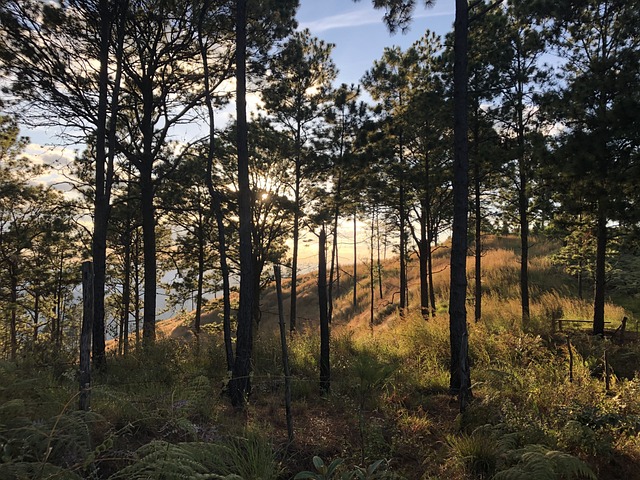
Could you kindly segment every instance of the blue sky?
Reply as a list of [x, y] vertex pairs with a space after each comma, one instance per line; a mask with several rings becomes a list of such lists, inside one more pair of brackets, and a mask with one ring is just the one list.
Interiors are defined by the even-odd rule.
[[356, 3], [351, 0], [301, 0], [297, 17], [300, 28], [308, 28], [313, 35], [336, 45], [332, 57], [339, 70], [338, 83], [358, 83], [365, 72], [372, 67], [374, 60], [381, 58], [384, 47], [397, 45], [405, 49], [421, 37], [428, 29], [442, 36], [452, 29], [455, 8], [454, 0], [437, 0], [431, 8], [425, 8], [422, 1], [418, 0], [413, 20], [407, 33], [390, 34], [383, 22], [384, 10], [374, 10], [371, 0], [362, 0]]

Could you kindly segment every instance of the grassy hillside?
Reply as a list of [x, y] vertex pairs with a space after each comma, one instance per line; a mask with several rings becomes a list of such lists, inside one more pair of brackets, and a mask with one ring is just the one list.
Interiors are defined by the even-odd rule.
[[[189, 341], [189, 316], [158, 324], [166, 339], [152, 349], [110, 360], [108, 372], [97, 377], [92, 392], [92, 413], [73, 412], [77, 403], [74, 369], [64, 365], [1, 364], [0, 439], [4, 453], [0, 465], [0, 478], [205, 478], [288, 479], [303, 470], [315, 471], [313, 456], [329, 461], [344, 459], [337, 471], [351, 476], [305, 475], [298, 478], [378, 478], [437, 479], [565, 478], [640, 479], [640, 348], [630, 334], [626, 341], [594, 338], [582, 331], [553, 332], [551, 317], [590, 318], [590, 302], [576, 298], [573, 280], [551, 265], [552, 243], [538, 241], [531, 250], [532, 324], [530, 331], [522, 332], [519, 316], [517, 239], [489, 238], [483, 263], [486, 292], [482, 322], [470, 324], [470, 354], [474, 399], [468, 411], [460, 416], [456, 399], [448, 394], [449, 335], [447, 309], [448, 249], [438, 249], [435, 260], [438, 316], [425, 322], [416, 309], [418, 281], [416, 260], [410, 263], [411, 304], [408, 314], [401, 317], [391, 302], [398, 289], [397, 266], [392, 259], [383, 264], [383, 298], [375, 298], [376, 321], [372, 330], [369, 324], [369, 279], [358, 277], [357, 306], [352, 305], [353, 281], [343, 274], [332, 330], [332, 379], [330, 395], [319, 396], [317, 301], [316, 282], [312, 276], [303, 277], [299, 288], [301, 330], [289, 338], [295, 441], [287, 444], [282, 367], [274, 292], [267, 288], [262, 299], [262, 317], [254, 348], [253, 392], [244, 411], [233, 411], [224, 392], [227, 376], [220, 336], [216, 329], [217, 311], [208, 312], [209, 334], [199, 347]], [[631, 313], [610, 303], [605, 314], [614, 329], [625, 314], [631, 318], [629, 334], [638, 327]], [[357, 470], [371, 465], [376, 471]]]

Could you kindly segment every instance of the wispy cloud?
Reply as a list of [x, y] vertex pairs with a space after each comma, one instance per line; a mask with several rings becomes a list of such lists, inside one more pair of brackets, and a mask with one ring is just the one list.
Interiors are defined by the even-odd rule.
[[[374, 24], [378, 24], [382, 21], [383, 12], [369, 8], [361, 8], [356, 10], [338, 15], [334, 15], [311, 21], [301, 21], [299, 25], [301, 29], [307, 28], [314, 33], [319, 33], [330, 30], [336, 29], [360, 27]], [[414, 18], [430, 18], [454, 15], [454, 11], [431, 11], [427, 10], [415, 13]]]

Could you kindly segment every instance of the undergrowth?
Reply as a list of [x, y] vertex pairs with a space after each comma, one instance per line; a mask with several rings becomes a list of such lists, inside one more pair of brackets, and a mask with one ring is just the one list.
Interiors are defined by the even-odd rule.
[[[465, 414], [459, 414], [457, 401], [449, 393], [449, 334], [444, 281], [438, 277], [438, 316], [425, 321], [413, 305], [405, 315], [391, 308], [385, 320], [371, 329], [364, 317], [353, 320], [364, 329], [334, 322], [331, 347], [332, 384], [329, 395], [320, 395], [318, 368], [320, 338], [315, 325], [289, 336], [295, 441], [289, 444], [286, 433], [282, 355], [278, 336], [263, 325], [254, 347], [253, 391], [242, 411], [232, 409], [226, 395], [227, 369], [219, 333], [204, 336], [201, 346], [173, 340], [160, 341], [153, 347], [108, 359], [108, 371], [93, 376], [90, 412], [77, 412], [77, 380], [74, 362], [56, 361], [35, 365], [34, 361], [0, 362], [0, 479], [165, 479], [180, 478], [265, 480], [318, 478], [495, 479], [594, 479], [632, 478], [640, 466], [640, 347], [633, 341], [620, 342], [594, 337], [578, 330], [559, 332], [554, 320], [587, 315], [586, 306], [544, 268], [553, 268], [538, 257], [531, 260], [540, 271], [533, 287], [532, 322], [524, 330], [519, 322], [518, 298], [514, 290], [515, 258], [504, 238], [484, 259], [488, 271], [482, 321], [469, 324], [470, 360], [474, 398]], [[609, 304], [606, 317], [614, 323], [629, 312]], [[335, 302], [338, 310], [351, 301], [349, 294]], [[367, 302], [364, 288], [359, 302]], [[436, 263], [445, 258], [439, 251]], [[394, 269], [385, 267], [386, 276]]]

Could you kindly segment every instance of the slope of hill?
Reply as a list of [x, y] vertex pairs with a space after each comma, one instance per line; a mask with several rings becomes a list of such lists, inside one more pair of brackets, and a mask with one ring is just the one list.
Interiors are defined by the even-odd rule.
[[[417, 262], [413, 257], [409, 268], [410, 306], [405, 315], [400, 315], [393, 302], [398, 288], [398, 267], [393, 258], [383, 262], [383, 295], [375, 288], [375, 325], [370, 328], [370, 283], [365, 273], [358, 278], [356, 308], [353, 304], [353, 283], [346, 273], [342, 277], [332, 329], [330, 394], [320, 395], [318, 362], [319, 346], [316, 282], [312, 274], [300, 279], [300, 330], [288, 338], [294, 441], [288, 440], [282, 358], [273, 288], [267, 288], [261, 300], [263, 315], [255, 340], [253, 355], [252, 392], [244, 409], [234, 410], [224, 392], [228, 377], [220, 333], [213, 327], [199, 345], [190, 340], [190, 315], [157, 324], [167, 340], [125, 356], [111, 355], [106, 373], [95, 376], [91, 399], [93, 411], [83, 415], [72, 411], [77, 389], [72, 371], [54, 377], [46, 370], [0, 365], [4, 386], [0, 391], [0, 440], [5, 446], [0, 478], [92, 478], [113, 480], [127, 478], [232, 478], [273, 480], [290, 479], [303, 470], [321, 470], [339, 457], [345, 461], [337, 467], [339, 478], [473, 479], [535, 478], [636, 479], [640, 470], [640, 346], [632, 339], [592, 337], [585, 329], [553, 330], [552, 318], [590, 318], [590, 302], [576, 298], [573, 279], [552, 266], [550, 256], [557, 246], [539, 239], [531, 251], [532, 321], [526, 332], [520, 327], [517, 238], [488, 237], [483, 258], [484, 299], [482, 321], [469, 324], [470, 359], [474, 398], [467, 410], [461, 415], [456, 397], [449, 394], [449, 338], [447, 308], [448, 250], [444, 245], [434, 253], [437, 316], [425, 321], [417, 309]], [[607, 304], [607, 316], [613, 328], [627, 314], [631, 331], [637, 328], [633, 315], [619, 306]], [[204, 317], [215, 325], [220, 313], [212, 310]], [[338, 478], [318, 472], [297, 478]]]

